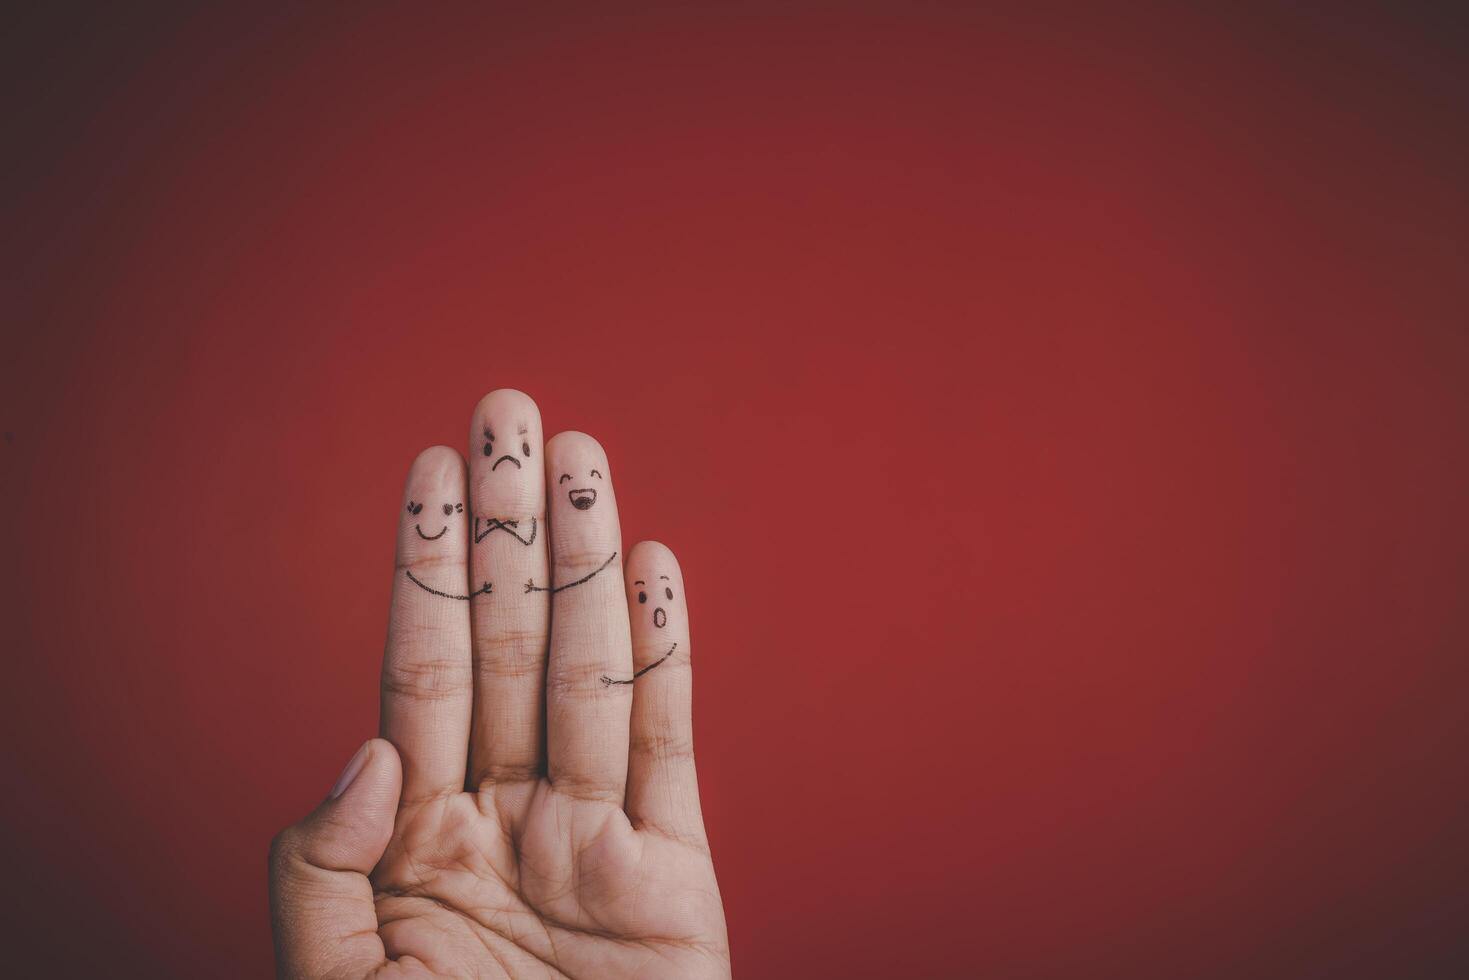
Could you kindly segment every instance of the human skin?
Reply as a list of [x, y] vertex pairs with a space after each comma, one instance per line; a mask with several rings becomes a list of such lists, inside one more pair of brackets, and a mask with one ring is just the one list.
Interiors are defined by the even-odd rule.
[[484, 396], [471, 417], [469, 466], [453, 448], [430, 447], [411, 465], [399, 518], [393, 593], [382, 673], [381, 736], [362, 745], [320, 807], [274, 839], [270, 857], [270, 897], [278, 970], [285, 977], [399, 976], [705, 978], [730, 976], [730, 955], [722, 906], [701, 813], [692, 747], [690, 642], [683, 576], [671, 551], [654, 541], [623, 551], [608, 458], [590, 435], [565, 431], [544, 442], [538, 408], [526, 394], [506, 389]]

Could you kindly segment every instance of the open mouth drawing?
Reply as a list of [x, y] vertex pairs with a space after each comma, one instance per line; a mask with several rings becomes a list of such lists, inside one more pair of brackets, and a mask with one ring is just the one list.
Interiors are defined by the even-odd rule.
[[586, 510], [592, 507], [596, 500], [597, 494], [596, 489], [574, 489], [569, 492], [569, 500], [574, 507], [580, 510]]

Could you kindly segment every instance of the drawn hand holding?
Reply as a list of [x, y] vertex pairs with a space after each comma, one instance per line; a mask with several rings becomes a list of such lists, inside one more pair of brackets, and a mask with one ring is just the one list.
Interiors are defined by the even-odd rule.
[[524, 393], [500, 389], [481, 400], [472, 419], [469, 467], [451, 448], [429, 448], [415, 460], [407, 480], [382, 677], [381, 735], [359, 748], [326, 801], [302, 822], [282, 832], [271, 848], [271, 904], [279, 968], [283, 976], [728, 977], [730, 962], [722, 908], [702, 819], [692, 752], [692, 670], [682, 575], [674, 556], [662, 544], [643, 542], [624, 555], [608, 459], [594, 438], [563, 432], [544, 444], [538, 408]]

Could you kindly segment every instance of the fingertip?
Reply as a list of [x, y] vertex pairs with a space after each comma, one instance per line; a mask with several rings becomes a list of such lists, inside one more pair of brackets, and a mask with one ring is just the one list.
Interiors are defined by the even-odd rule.
[[583, 432], [565, 431], [554, 436], [546, 446], [546, 476], [548, 495], [548, 513], [553, 531], [551, 543], [558, 574], [571, 573], [567, 578], [573, 578], [585, 571], [587, 562], [600, 563], [609, 553], [616, 557], [621, 553], [621, 538], [609, 464], [602, 446], [595, 438]]
[[375, 812], [386, 811], [391, 815], [396, 809], [401, 792], [402, 778], [402, 762], [396, 747], [384, 738], [373, 738], [367, 742], [368, 759], [364, 769], [364, 775], [371, 769], [371, 777], [365, 784], [365, 790], [368, 795], [363, 804]]
[[471, 417], [476, 423], [486, 419], [493, 419], [506, 415], [526, 415], [528, 420], [533, 419], [538, 427], [540, 423], [540, 413], [537, 403], [527, 394], [514, 388], [500, 388], [491, 391], [483, 396], [476, 405]]
[[660, 569], [661, 573], [681, 576], [678, 561], [673, 551], [667, 545], [655, 540], [645, 540], [637, 543], [629, 552], [627, 563], [628, 572], [631, 577], [629, 581], [643, 576], [631, 574], [635, 571], [644, 572], [654, 568]]
[[354, 866], [361, 863], [363, 855], [380, 855], [389, 840], [401, 792], [402, 774], [401, 760], [395, 747], [384, 738], [371, 738], [357, 750], [362, 757], [360, 764], [356, 754], [341, 778], [345, 785], [339, 785], [325, 803], [321, 812], [325, 820], [321, 826], [335, 828], [330, 836], [313, 842], [317, 857]]
[[408, 481], [410, 485], [420, 482], [436, 486], [441, 486], [455, 479], [462, 479], [465, 463], [459, 452], [447, 446], [435, 445], [427, 448], [418, 453], [409, 468]]
[[340, 777], [328, 800], [353, 798], [355, 807], [390, 797], [395, 805], [401, 788], [402, 764], [397, 748], [386, 739], [375, 737], [364, 742]]
[[513, 389], [497, 389], [484, 396], [477, 404], [471, 416], [469, 443], [472, 498], [476, 512], [504, 518], [542, 514], [544, 502], [543, 429], [538, 407], [527, 394]]
[[[684, 590], [681, 568], [676, 556], [670, 548], [654, 539], [638, 542], [630, 551], [625, 566], [625, 580], [630, 602], [640, 593], [651, 594], [665, 588], [671, 589], [681, 600]], [[664, 596], [671, 601], [674, 596]]]
[[608, 458], [604, 448], [598, 440], [589, 434], [574, 430], [566, 430], [555, 434], [546, 444], [548, 465], [560, 462], [585, 462], [606, 465]]
[[[399, 565], [407, 565], [426, 555], [444, 553], [445, 548], [451, 549], [450, 553], [458, 553], [466, 536], [466, 465], [462, 456], [454, 449], [444, 446], [432, 446], [420, 452], [411, 464], [402, 495], [397, 548]], [[446, 538], [452, 528], [455, 532]]]
[[401, 757], [393, 743], [384, 738], [375, 737], [368, 740], [365, 744], [368, 754], [368, 765], [375, 767], [385, 780], [398, 785], [401, 781], [402, 768]]

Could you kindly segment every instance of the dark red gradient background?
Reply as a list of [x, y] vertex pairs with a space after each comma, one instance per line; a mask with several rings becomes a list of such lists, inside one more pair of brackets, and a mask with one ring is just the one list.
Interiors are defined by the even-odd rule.
[[285, 14], [59, 11], [5, 28], [3, 498], [5, 958], [15, 974], [259, 977], [271, 970], [264, 859], [270, 835], [323, 797], [358, 742], [374, 732], [396, 509], [406, 464], [427, 443], [465, 446], [468, 412], [485, 390], [514, 385], [539, 399], [548, 429], [584, 428], [609, 448], [629, 541], [657, 536], [681, 555], [695, 622], [699, 767], [741, 977], [1446, 977], [1465, 964], [1469, 607], [1469, 205], [1465, 20], [1437, 8], [1347, 7], [1326, 14], [939, 6], [586, 10], [396, 9], [366, 4]]

